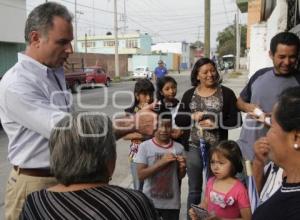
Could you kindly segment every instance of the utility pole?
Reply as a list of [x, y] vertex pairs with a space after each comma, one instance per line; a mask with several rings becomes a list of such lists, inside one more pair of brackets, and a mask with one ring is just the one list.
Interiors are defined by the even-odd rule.
[[204, 6], [205, 12], [204, 10], [205, 18], [205, 23], [204, 40], [204, 49], [205, 57], [211, 58], [210, 57], [210, 0], [205, 0], [205, 8]]
[[127, 19], [126, 8], [126, 0], [124, 0], [124, 13], [123, 17], [124, 21], [124, 34], [126, 34], [126, 30], [127, 26], [126, 27], [127, 23]]
[[118, 81], [120, 77], [119, 74], [119, 62], [118, 45], [118, 30], [117, 13], [117, 0], [114, 0], [114, 23], [115, 45], [115, 77]]
[[75, 0], [75, 9], [74, 24], [74, 52], [77, 52], [77, 0]]
[[239, 16], [239, 9], [237, 6], [236, 21], [236, 54], [235, 67], [235, 71], [238, 71], [240, 62], [240, 36], [241, 38], [240, 33]]
[[85, 54], [87, 54], [87, 33], [85, 33]]
[[95, 11], [94, 0], [92, 1], [93, 15], [93, 36], [95, 36]]

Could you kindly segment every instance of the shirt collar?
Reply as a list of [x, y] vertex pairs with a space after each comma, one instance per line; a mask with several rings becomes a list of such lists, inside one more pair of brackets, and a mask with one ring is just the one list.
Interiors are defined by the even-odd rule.
[[23, 62], [24, 62], [31, 65], [33, 71], [36, 72], [42, 73], [46, 75], [51, 74], [53, 74], [55, 72], [59, 72], [63, 71], [63, 67], [55, 68], [50, 68], [41, 63], [29, 56], [23, 53], [18, 53], [18, 61], [22, 63]]

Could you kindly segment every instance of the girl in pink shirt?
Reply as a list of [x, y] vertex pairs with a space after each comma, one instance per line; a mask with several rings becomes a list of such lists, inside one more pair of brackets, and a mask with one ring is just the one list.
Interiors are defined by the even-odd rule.
[[[241, 152], [236, 142], [232, 141], [223, 141], [216, 147], [211, 149], [210, 166], [212, 172], [214, 176], [209, 179], [206, 187], [204, 200], [198, 205], [202, 208], [207, 210], [210, 215], [217, 216], [212, 219], [234, 219], [251, 220], [251, 213], [249, 200], [246, 187], [235, 176], [238, 172], [242, 172], [243, 168]], [[196, 220], [199, 219], [192, 207], [189, 212], [192, 220]]]

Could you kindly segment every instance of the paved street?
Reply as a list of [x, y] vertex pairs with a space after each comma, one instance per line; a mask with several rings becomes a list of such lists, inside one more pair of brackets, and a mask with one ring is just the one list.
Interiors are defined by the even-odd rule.
[[[123, 112], [123, 109], [131, 103], [131, 98], [128, 91], [132, 91], [134, 85], [134, 81], [127, 81], [125, 82], [112, 84], [112, 86], [108, 88], [85, 89], [78, 95], [74, 95], [74, 104], [76, 110], [90, 110], [94, 107], [86, 105], [93, 105], [97, 110], [105, 113], [111, 116], [117, 112]], [[118, 140], [117, 151], [118, 154], [116, 170], [112, 179], [112, 184], [116, 184], [125, 187], [131, 187], [131, 178], [129, 170], [129, 164], [127, 159], [129, 142], [128, 141]], [[6, 158], [7, 156], [7, 137], [1, 129], [0, 134], [0, 219], [4, 219], [3, 211], [4, 199], [4, 193], [7, 177], [9, 173], [10, 166]], [[177, 97], [181, 98], [183, 92], [190, 88], [190, 80], [188, 72], [184, 72], [179, 75], [177, 74], [174, 76], [178, 83], [178, 93]], [[234, 90], [237, 95], [245, 83], [247, 78], [245, 74], [237, 78], [229, 79], [226, 76], [223, 84]], [[185, 177], [182, 186], [182, 203], [181, 220], [185, 219], [186, 211], [187, 183], [187, 177]], [[230, 132], [230, 138], [234, 140], [238, 137], [239, 129], [236, 129]], [[115, 97], [115, 102], [113, 102], [112, 97]], [[127, 91], [122, 93], [119, 91]], [[104, 103], [106, 99], [107, 103]]]

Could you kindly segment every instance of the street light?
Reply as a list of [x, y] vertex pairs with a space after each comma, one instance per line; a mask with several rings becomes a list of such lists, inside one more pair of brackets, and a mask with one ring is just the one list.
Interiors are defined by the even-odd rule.
[[118, 46], [118, 32], [117, 15], [117, 0], [114, 0], [114, 24], [115, 40], [115, 77], [118, 81], [119, 79], [119, 63]]

